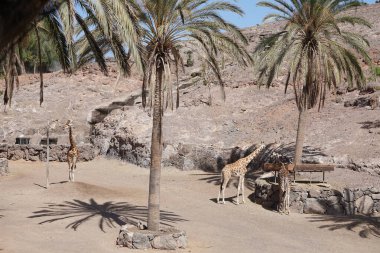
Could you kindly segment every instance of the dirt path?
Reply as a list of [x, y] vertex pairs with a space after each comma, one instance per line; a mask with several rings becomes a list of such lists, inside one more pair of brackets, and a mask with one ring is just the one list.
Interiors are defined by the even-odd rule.
[[[67, 169], [65, 163], [51, 163], [51, 186], [47, 191], [43, 186], [45, 169], [43, 163], [17, 162], [10, 162], [11, 175], [0, 179], [0, 252], [23, 252], [27, 249], [29, 253], [46, 252], [132, 252], [128, 249], [116, 247], [115, 242], [123, 216], [145, 220], [148, 183], [148, 170], [113, 160], [100, 159], [87, 163], [80, 163], [75, 183], [67, 183]], [[212, 183], [216, 176], [197, 171], [181, 172], [167, 167], [163, 172], [162, 181], [162, 222], [185, 229], [189, 237], [189, 248], [178, 252], [303, 252], [376, 252], [380, 252], [380, 238], [370, 235], [373, 224], [368, 227], [366, 220], [359, 217], [353, 218], [343, 218], [327, 216], [315, 216], [292, 214], [288, 216], [282, 216], [274, 212], [266, 210], [248, 200], [246, 204], [237, 206], [230, 202], [225, 205], [218, 205], [214, 202], [219, 188]], [[231, 187], [226, 190], [226, 196], [232, 196], [237, 191]]]

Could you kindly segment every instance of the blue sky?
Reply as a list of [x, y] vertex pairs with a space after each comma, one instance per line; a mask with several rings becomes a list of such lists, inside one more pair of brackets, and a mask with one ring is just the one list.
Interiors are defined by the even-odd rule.
[[[241, 17], [235, 14], [228, 13], [224, 13], [223, 16], [225, 18], [229, 21], [241, 28], [249, 27], [258, 24], [262, 23], [262, 19], [267, 13], [271, 11], [270, 9], [265, 8], [256, 6], [257, 2], [260, 2], [257, 0], [230, 0], [230, 2], [235, 2], [239, 7], [243, 9], [245, 13], [244, 17]], [[376, 0], [367, 0], [363, 2], [372, 3], [376, 2], [374, 1]]]

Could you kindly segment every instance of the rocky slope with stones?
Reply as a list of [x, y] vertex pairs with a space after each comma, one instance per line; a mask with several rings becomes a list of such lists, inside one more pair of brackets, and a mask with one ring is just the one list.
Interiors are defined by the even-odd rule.
[[[185, 68], [186, 72], [180, 76], [180, 106], [177, 110], [164, 112], [164, 165], [173, 165], [181, 169], [202, 169], [217, 172], [225, 163], [233, 161], [253, 150], [248, 148], [262, 141], [267, 144], [275, 142], [282, 144], [278, 152], [291, 157], [294, 150], [298, 113], [292, 93], [284, 94], [282, 77], [269, 89], [256, 87], [252, 69], [239, 67], [230, 59], [226, 59], [223, 74], [226, 84], [227, 99], [222, 102], [219, 88], [210, 80], [211, 88], [204, 86], [199, 77], [201, 59], [194, 57], [194, 66]], [[114, 87], [117, 73], [113, 64], [108, 77], [103, 76], [94, 65], [88, 66], [70, 77], [57, 72], [45, 76], [45, 102], [42, 107], [38, 107], [38, 79], [32, 75], [20, 81], [23, 85], [14, 97], [12, 109], [0, 115], [3, 124], [0, 132], [5, 142], [11, 145], [15, 137], [24, 134], [43, 136], [47, 120], [58, 118], [63, 122], [70, 118], [74, 120], [74, 132], [78, 144], [93, 145], [95, 155], [99, 154], [118, 157], [145, 167], [149, 166], [150, 139], [152, 119], [148, 110], [142, 108], [138, 89], [141, 84], [141, 77], [137, 75], [121, 81], [118, 87]], [[325, 106], [321, 111], [311, 110], [305, 144], [304, 162], [325, 163], [334, 163], [346, 168], [368, 172], [375, 175], [380, 174], [380, 128], [379, 107], [372, 109], [370, 105], [372, 96], [378, 96], [377, 86], [380, 86], [379, 81], [371, 77], [368, 84], [375, 89], [373, 94], [365, 94], [356, 90], [348, 92], [344, 86], [330, 93]], [[355, 15], [364, 16], [374, 25], [372, 30], [354, 27], [353, 29], [364, 33], [371, 44], [370, 52], [375, 64], [379, 65], [379, 47], [380, 23], [377, 19], [380, 12], [380, 3], [351, 10]], [[252, 52], [259, 39], [281, 29], [282, 23], [269, 23], [243, 30], [250, 42], [248, 50]], [[61, 128], [57, 128], [54, 134], [65, 137], [64, 145], [68, 142], [67, 134]], [[186, 46], [181, 50], [186, 58], [185, 51], [195, 49]], [[211, 94], [212, 100], [211, 105], [209, 98]]]
[[[173, 165], [182, 169], [200, 169], [216, 171], [226, 163], [233, 161], [246, 153], [248, 147], [262, 141], [268, 144], [275, 142], [282, 144], [278, 151], [292, 158], [294, 150], [298, 114], [292, 92], [285, 95], [281, 76], [270, 89], [256, 87], [252, 70], [239, 67], [232, 61], [227, 59], [223, 73], [226, 83], [227, 100], [221, 101], [219, 88], [211, 83], [211, 90], [199, 81], [200, 60], [194, 56], [194, 66], [186, 69], [186, 73], [181, 76], [180, 85], [181, 105], [176, 111], [166, 111], [164, 118], [164, 165]], [[324, 108], [319, 112], [315, 109], [311, 110], [307, 130], [303, 161], [310, 163], [333, 163], [339, 166], [359, 171], [366, 171], [375, 175], [380, 175], [380, 123], [378, 101], [380, 82], [373, 77], [369, 77], [369, 87], [366, 91], [348, 90], [343, 86], [329, 94]], [[93, 110], [93, 120], [94, 126], [92, 134], [93, 143], [100, 148], [101, 154], [117, 156], [142, 166], [148, 166], [151, 128], [151, 118], [149, 112], [141, 108], [141, 99], [136, 93], [125, 99], [130, 105], [115, 109], [108, 115], [98, 120], [99, 113], [105, 109]], [[364, 34], [371, 44], [370, 52], [375, 65], [380, 65], [379, 56], [379, 44], [380, 26], [376, 14], [380, 13], [380, 3], [351, 10], [351, 14], [366, 17], [373, 25], [372, 29], [354, 27], [353, 30]], [[262, 38], [281, 29], [282, 23], [270, 23], [243, 30], [250, 41], [248, 48], [252, 52], [255, 45]], [[210, 106], [210, 95], [213, 101]], [[185, 47], [184, 52], [190, 48]], [[374, 106], [371, 101], [375, 101]]]

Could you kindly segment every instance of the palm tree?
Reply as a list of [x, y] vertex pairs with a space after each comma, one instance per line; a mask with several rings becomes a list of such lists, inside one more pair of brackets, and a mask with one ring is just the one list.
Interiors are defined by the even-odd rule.
[[[139, 69], [142, 69], [142, 63], [138, 47], [139, 31], [137, 16], [139, 12], [138, 7], [133, 0], [126, 1], [122, 0], [66, 0], [56, 6], [52, 0], [52, 4], [44, 8], [48, 10], [42, 14], [41, 22], [34, 22], [34, 29], [37, 40], [37, 48], [36, 53], [40, 67], [40, 105], [43, 101], [42, 53], [44, 50], [40, 35], [47, 34], [54, 45], [62, 67], [65, 72], [73, 72], [79, 67], [93, 60], [97, 62], [104, 74], [107, 74], [107, 69], [105, 57], [108, 51], [112, 52], [118, 64], [120, 73], [127, 76], [130, 72], [129, 59], [131, 55]], [[4, 98], [5, 103], [11, 100], [13, 92], [14, 79], [7, 83], [12, 86], [8, 88]], [[13, 78], [18, 77], [14, 70], [6, 70]], [[13, 56], [9, 58], [14, 63]], [[124, 50], [127, 46], [128, 53]], [[84, 12], [84, 16], [79, 14]], [[9, 50], [9, 52], [14, 52], [14, 50]]]
[[[42, 51], [44, 50], [41, 46], [43, 42], [41, 40], [41, 35], [48, 39], [55, 50], [63, 70], [67, 73], [69, 71], [70, 61], [67, 44], [63, 31], [62, 23], [59, 20], [59, 15], [57, 9], [52, 9], [38, 22], [34, 21], [33, 25], [34, 29], [30, 30], [29, 33], [25, 34], [23, 38], [30, 37], [32, 33], [35, 33], [36, 47], [36, 55], [35, 57], [38, 61], [40, 76], [40, 106], [43, 101], [43, 84]], [[10, 46], [5, 58], [4, 70], [5, 74], [5, 80], [4, 105], [11, 104], [14, 88], [14, 79], [18, 85], [17, 61], [16, 44], [20, 47], [23, 45], [22, 38], [15, 44]]]
[[151, 144], [151, 157], [148, 206], [148, 230], [159, 230], [160, 198], [160, 183], [162, 148], [162, 119], [164, 108], [174, 108], [173, 87], [171, 78], [172, 72], [176, 76], [177, 90], [177, 108], [179, 103], [178, 80], [179, 69], [183, 67], [183, 58], [179, 49], [181, 44], [186, 40], [197, 44], [198, 49], [203, 51], [206, 56], [207, 62], [223, 88], [223, 82], [217, 60], [218, 55], [221, 51], [232, 55], [246, 66], [251, 63], [251, 58], [241, 44], [247, 44], [246, 38], [235, 26], [227, 22], [219, 15], [219, 11], [229, 11], [242, 15], [243, 11], [236, 6], [224, 1], [196, 0], [141, 0], [142, 44], [144, 48], [144, 74], [142, 90], [143, 102], [144, 107], [148, 105], [153, 108], [153, 122]]
[[21, 35], [27, 31], [33, 21], [40, 13], [49, 1], [47, 0], [32, 0], [28, 1], [16, 0], [14, 1], [1, 1], [0, 6], [1, 11], [0, 16], [1, 21], [0, 24], [0, 56], [2, 56], [4, 52], [10, 50], [10, 44], [16, 40]]
[[327, 90], [340, 84], [345, 80], [350, 87], [355, 85], [360, 87], [366, 84], [366, 79], [357, 57], [361, 57], [368, 65], [372, 63], [365, 49], [369, 45], [362, 35], [341, 29], [342, 24], [370, 26], [368, 22], [361, 18], [345, 15], [344, 11], [351, 7], [359, 5], [356, 1], [326, 0], [275, 0], [271, 2], [265, 1], [257, 3], [261, 6], [274, 9], [278, 13], [266, 15], [265, 20], [277, 20], [285, 22], [283, 30], [270, 36], [259, 43], [254, 53], [257, 59], [255, 63], [259, 76], [259, 84], [264, 84], [269, 88], [276, 76], [281, 72], [287, 75], [285, 86], [285, 93], [289, 85], [293, 87], [299, 115], [294, 162], [297, 164], [301, 162], [303, 144], [308, 110], [316, 106], [323, 107]]
[[[132, 56], [138, 67], [142, 69], [142, 63], [138, 47], [139, 31], [138, 20], [139, 8], [134, 0], [72, 0], [66, 0], [62, 5], [60, 9], [60, 15], [63, 23], [71, 57], [73, 59], [71, 68], [73, 70], [93, 60], [97, 62], [103, 72], [107, 75], [107, 69], [104, 56], [108, 52], [112, 52], [118, 65], [121, 74], [126, 75], [130, 73], [129, 57]], [[80, 37], [75, 41], [73, 38]], [[125, 51], [127, 47], [129, 54]], [[85, 15], [80, 15], [80, 13], [85, 13]]]

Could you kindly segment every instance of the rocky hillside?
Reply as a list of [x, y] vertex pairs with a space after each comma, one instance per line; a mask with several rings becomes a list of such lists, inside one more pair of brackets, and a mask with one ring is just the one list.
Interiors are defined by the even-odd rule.
[[[292, 93], [284, 94], [281, 76], [271, 89], [257, 88], [252, 70], [242, 68], [230, 59], [226, 59], [223, 75], [226, 82], [226, 101], [221, 100], [219, 87], [212, 85], [210, 90], [200, 82], [198, 77], [200, 60], [194, 56], [194, 66], [186, 68], [186, 72], [181, 75], [180, 106], [176, 111], [166, 111], [164, 119], [164, 163], [183, 169], [194, 169], [217, 170], [225, 163], [234, 160], [250, 151], [249, 147], [262, 141], [268, 144], [275, 142], [281, 143], [280, 152], [291, 157], [294, 151], [294, 143], [296, 134], [297, 112]], [[62, 123], [69, 119], [74, 119], [74, 130], [78, 143], [92, 143], [100, 154], [119, 157], [142, 166], [148, 166], [151, 128], [151, 118], [149, 112], [142, 109], [139, 93], [141, 78], [137, 75], [127, 79], [122, 79], [118, 87], [114, 87], [117, 74], [112, 63], [109, 77], [103, 76], [95, 66], [88, 66], [71, 76], [55, 73], [45, 75], [46, 91], [45, 103], [42, 107], [38, 107], [38, 77], [31, 75], [22, 78], [20, 90], [15, 94], [12, 108], [0, 114], [2, 125], [0, 132], [5, 142], [13, 143], [17, 136], [30, 136], [38, 140], [44, 135], [44, 128], [48, 119], [59, 119]], [[374, 174], [380, 174], [380, 125], [379, 108], [370, 108], [370, 99], [379, 92], [371, 94], [355, 91], [348, 92], [343, 86], [337, 91], [332, 91], [327, 100], [325, 107], [319, 112], [312, 110], [305, 142], [304, 162], [331, 162], [356, 170], [365, 170]], [[377, 19], [380, 12], [380, 3], [350, 10], [358, 15], [366, 17], [373, 25], [373, 30], [361, 29], [371, 44], [370, 51], [375, 63], [380, 65], [379, 50], [380, 23]], [[270, 23], [243, 30], [250, 41], [248, 48], [251, 52], [260, 38], [281, 29], [281, 23]], [[67, 133], [58, 127], [52, 134], [59, 137], [62, 143], [68, 143]], [[380, 83], [372, 78], [369, 85], [376, 88]], [[190, 49], [184, 46], [183, 53]], [[210, 93], [212, 98], [211, 106], [209, 98]]]
[[[227, 58], [223, 75], [227, 85], [227, 100], [221, 102], [219, 88], [214, 86], [210, 90], [197, 81], [200, 62], [195, 58], [194, 66], [187, 69], [181, 80], [181, 107], [175, 111], [167, 111], [164, 118], [164, 162], [185, 169], [216, 169], [229, 160], [238, 149], [242, 156], [245, 149], [253, 144], [263, 141], [267, 143], [277, 142], [282, 144], [281, 152], [292, 156], [296, 134], [296, 127], [298, 114], [292, 93], [284, 94], [281, 76], [274, 86], [269, 89], [255, 87], [255, 79], [251, 69], [243, 69]], [[304, 162], [331, 162], [358, 170], [364, 170], [380, 174], [380, 143], [379, 108], [370, 109], [370, 97], [377, 99], [378, 92], [372, 94], [356, 91], [347, 92], [343, 86], [337, 91], [332, 91], [322, 111], [312, 110], [305, 143]], [[140, 99], [136, 97], [134, 105], [115, 110], [102, 121], [94, 125], [93, 141], [101, 149], [101, 153], [122, 157], [134, 163], [145, 166], [149, 164], [149, 154], [151, 126], [151, 117], [140, 107]], [[363, 32], [372, 45], [370, 51], [375, 64], [379, 64], [378, 40], [380, 32], [380, 23], [376, 21], [380, 8], [380, 3], [352, 10], [356, 15], [366, 17], [373, 25], [373, 30], [363, 29], [357, 32]], [[270, 23], [244, 30], [250, 41], [248, 49], [252, 51], [260, 38], [281, 30], [282, 23]], [[380, 85], [376, 80], [371, 79], [370, 86]], [[212, 94], [212, 106], [209, 105], [209, 94]], [[184, 52], [190, 49], [185, 47]]]

